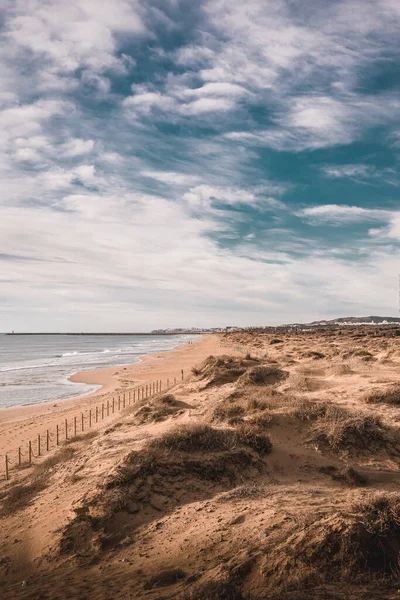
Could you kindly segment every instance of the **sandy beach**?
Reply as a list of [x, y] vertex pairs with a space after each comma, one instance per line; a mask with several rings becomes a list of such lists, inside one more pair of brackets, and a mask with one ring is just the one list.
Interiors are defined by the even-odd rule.
[[165, 384], [168, 378], [172, 382], [175, 377], [180, 381], [182, 368], [185, 377], [189, 374], [192, 366], [201, 361], [208, 355], [220, 352], [220, 341], [218, 335], [208, 335], [197, 338], [191, 343], [181, 344], [172, 351], [146, 355], [142, 357], [140, 362], [130, 365], [80, 372], [70, 378], [72, 382], [100, 385], [100, 389], [88, 395], [58, 402], [50, 402], [4, 409], [0, 409], [0, 462], [6, 453], [15, 458], [19, 446], [25, 449], [29, 440], [35, 443], [38, 434], [45, 435], [47, 430], [54, 431], [57, 424], [61, 427], [65, 420], [72, 421], [74, 417], [112, 399], [113, 395], [126, 391], [138, 385], [160, 380]]
[[0, 424], [9, 447], [55, 424], [140, 383], [179, 376], [183, 367], [185, 378], [171, 389], [122, 409], [91, 430], [85, 431], [34, 462], [32, 468], [14, 469], [10, 481], [0, 483], [0, 575], [2, 600], [128, 599], [149, 600], [296, 600], [338, 598], [345, 600], [393, 599], [397, 597], [400, 523], [400, 440], [399, 417], [400, 395], [400, 352], [396, 328], [338, 328], [307, 331], [210, 335], [166, 353], [146, 356], [141, 363], [105, 372], [80, 373], [77, 377], [106, 385], [94, 395], [53, 407], [26, 407]]

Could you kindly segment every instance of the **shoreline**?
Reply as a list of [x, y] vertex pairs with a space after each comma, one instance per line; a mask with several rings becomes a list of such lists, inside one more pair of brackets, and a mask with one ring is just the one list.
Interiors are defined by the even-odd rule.
[[162, 379], [173, 381], [175, 376], [180, 381], [182, 368], [185, 375], [189, 374], [192, 367], [201, 362], [211, 354], [221, 354], [221, 339], [219, 335], [207, 334], [189, 344], [185, 342], [179, 344], [172, 350], [143, 355], [140, 361], [128, 365], [78, 372], [73, 377], [83, 383], [99, 382], [102, 387], [89, 394], [72, 398], [67, 400], [55, 401], [0, 409], [0, 456], [8, 452], [16, 452], [19, 446], [25, 446], [28, 440], [34, 440], [38, 434], [45, 434], [46, 429], [54, 429], [66, 419], [70, 419], [82, 412], [87, 411], [102, 402], [112, 399], [112, 395], [117, 391], [122, 392], [139, 385]]
[[[84, 397], [98, 395], [110, 392], [114, 392], [118, 388], [120, 381], [118, 378], [121, 370], [130, 370], [132, 369], [156, 354], [167, 354], [172, 353], [186, 346], [192, 346], [187, 342], [182, 342], [177, 344], [174, 348], [167, 350], [161, 350], [157, 352], [140, 355], [136, 362], [89, 370], [79, 371], [68, 377], [69, 382], [90, 385], [100, 385], [99, 389], [85, 395], [68, 399], [67, 400], [78, 399]], [[200, 340], [195, 340], [195, 344], [199, 342], [202, 338], [201, 336]]]
[[[114, 392], [119, 386], [119, 377], [121, 370], [131, 369], [155, 354], [159, 354], [172, 353], [177, 350], [182, 346], [188, 345], [188, 342], [181, 342], [169, 350], [160, 350], [156, 352], [140, 355], [136, 362], [129, 363], [78, 371], [66, 376], [65, 381], [74, 384], [82, 384], [90, 386], [100, 386], [96, 389], [66, 398], [58, 399], [53, 399], [41, 402], [4, 407], [0, 407], [0, 425], [8, 420], [4, 420], [3, 415], [13, 412], [25, 412], [25, 410], [32, 409], [35, 413], [39, 410], [45, 411], [47, 407], [74, 402], [102, 394]], [[199, 339], [194, 341], [196, 345], [204, 336], [209, 334], [203, 334]], [[28, 334], [31, 335], [40, 335], [38, 334]]]

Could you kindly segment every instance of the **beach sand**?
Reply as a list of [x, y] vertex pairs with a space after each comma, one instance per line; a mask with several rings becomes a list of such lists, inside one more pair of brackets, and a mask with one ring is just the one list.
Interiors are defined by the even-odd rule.
[[1, 426], [10, 443], [68, 415], [70, 419], [81, 410], [139, 382], [178, 376], [184, 367], [185, 376], [168, 395], [160, 394], [109, 417], [96, 431], [86, 432], [37, 461], [31, 469], [13, 470], [10, 482], [0, 482], [0, 595], [3, 600], [131, 599], [145, 600], [245, 599], [254, 600], [327, 600], [398, 599], [398, 580], [400, 521], [400, 350], [396, 328], [339, 328], [254, 334], [210, 335], [170, 353], [149, 356], [141, 363], [106, 374], [93, 373], [88, 376], [110, 385], [92, 396], [53, 407], [42, 407], [43, 413], [28, 412]]
[[207, 335], [197, 338], [191, 343], [182, 344], [172, 351], [146, 355], [142, 357], [140, 362], [130, 365], [118, 366], [90, 371], [79, 372], [70, 378], [71, 382], [101, 385], [100, 389], [89, 395], [78, 397], [68, 400], [29, 405], [12, 408], [0, 409], [0, 460], [2, 465], [5, 453], [9, 454], [11, 460], [15, 459], [19, 446], [26, 453], [29, 440], [35, 445], [38, 434], [45, 436], [48, 429], [53, 435], [57, 424], [62, 429], [67, 418], [71, 424], [75, 416], [79, 419], [82, 412], [86, 412], [97, 405], [111, 401], [116, 394], [131, 389], [138, 385], [160, 380], [165, 384], [168, 378], [172, 382], [175, 377], [180, 381], [182, 368], [186, 377], [190, 372], [191, 367], [211, 354], [221, 352], [220, 339], [215, 335]]

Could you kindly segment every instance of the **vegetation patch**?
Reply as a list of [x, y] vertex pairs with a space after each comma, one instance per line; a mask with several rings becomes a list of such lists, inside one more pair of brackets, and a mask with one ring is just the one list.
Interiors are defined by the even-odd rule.
[[321, 352], [317, 351], [305, 351], [302, 356], [306, 358], [311, 358], [315, 360], [319, 360], [324, 358], [327, 356]]
[[388, 443], [386, 432], [379, 418], [374, 416], [361, 414], [353, 414], [335, 411], [329, 411], [326, 415], [317, 421], [313, 429], [312, 436], [313, 442], [326, 446], [334, 452], [365, 450], [373, 451], [386, 447]]
[[252, 365], [257, 364], [257, 359], [246, 359], [239, 357], [224, 355], [219, 357], [209, 356], [198, 369], [199, 377], [203, 380], [208, 380], [206, 387], [211, 386], [217, 386], [222, 385], [236, 381], [240, 376], [244, 374], [247, 368]]
[[355, 469], [350, 466], [344, 468], [340, 470], [335, 466], [324, 466], [319, 468], [320, 472], [328, 475], [334, 480], [342, 482], [352, 487], [356, 487], [363, 486], [367, 484], [367, 479]]
[[74, 456], [76, 449], [70, 446], [66, 445], [58, 452], [50, 456], [35, 466], [32, 476], [32, 480], [30, 483], [18, 484], [13, 485], [5, 490], [0, 497], [0, 516], [5, 516], [13, 514], [27, 507], [38, 494], [48, 486], [52, 470], [59, 465], [69, 460]]
[[269, 437], [265, 434], [257, 433], [254, 428], [246, 426], [240, 427], [236, 429], [217, 429], [205, 424], [182, 425], [166, 433], [162, 437], [151, 440], [147, 446], [148, 450], [157, 449], [190, 453], [199, 452], [221, 452], [235, 449], [240, 446], [246, 446], [257, 450], [257, 452], [266, 454], [270, 452], [272, 446]]
[[259, 386], [274, 385], [283, 381], [288, 377], [289, 373], [273, 365], [258, 365], [249, 369], [245, 374], [241, 376], [238, 382], [241, 385], [250, 385]]
[[156, 397], [146, 404], [140, 407], [134, 414], [135, 419], [138, 424], [142, 424], [152, 422], [157, 422], [162, 421], [172, 416], [175, 416], [182, 413], [182, 403], [176, 399], [173, 394], [167, 394], [160, 397]]
[[310, 441], [326, 447], [335, 452], [365, 450], [373, 451], [387, 447], [389, 442], [386, 429], [378, 417], [359, 413], [352, 413], [343, 408], [332, 403], [318, 402], [311, 401], [306, 399], [300, 402], [291, 413], [303, 421], [309, 421], [313, 423], [311, 432], [312, 436]]
[[400, 384], [395, 384], [390, 387], [383, 390], [375, 390], [368, 394], [364, 397], [364, 401], [368, 403], [384, 403], [393, 405], [400, 406]]
[[397, 580], [399, 575], [400, 541], [400, 496], [396, 495], [378, 495], [367, 501], [354, 506], [346, 512], [339, 512], [313, 521], [306, 529], [297, 527], [284, 539], [267, 548], [263, 568], [264, 577], [275, 590], [279, 587], [297, 589], [301, 586], [307, 586], [311, 589], [316, 585], [332, 581], [349, 582], [379, 580]]

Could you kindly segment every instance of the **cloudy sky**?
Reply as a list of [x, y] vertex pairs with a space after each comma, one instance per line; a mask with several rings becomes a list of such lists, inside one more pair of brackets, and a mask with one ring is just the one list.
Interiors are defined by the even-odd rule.
[[400, 4], [398, 0], [245, 0], [68, 0], [1, 0], [0, 119], [1, 184], [0, 207], [0, 330], [51, 331], [141, 331], [159, 327], [270, 324], [351, 315], [398, 315], [398, 275], [400, 268], [399, 158], [400, 154]]

